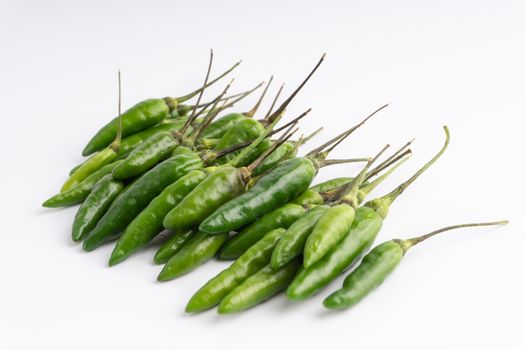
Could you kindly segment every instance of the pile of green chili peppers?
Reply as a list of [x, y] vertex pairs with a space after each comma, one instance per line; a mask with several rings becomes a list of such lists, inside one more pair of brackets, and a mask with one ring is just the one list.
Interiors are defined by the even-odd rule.
[[[181, 97], [152, 98], [138, 103], [124, 112], [120, 112], [120, 72], [119, 77], [119, 115], [104, 126], [89, 140], [82, 152], [88, 159], [72, 169], [60, 192], [44, 202], [43, 206], [53, 208], [80, 204], [72, 224], [72, 240], [81, 243], [84, 251], [91, 251], [104, 244], [115, 243], [109, 262], [110, 266], [120, 263], [139, 250], [160, 243], [153, 260], [163, 266], [158, 276], [159, 281], [172, 280], [195, 269], [211, 259], [233, 260], [232, 264], [197, 290], [187, 303], [186, 312], [200, 312], [216, 307], [220, 314], [236, 313], [248, 309], [282, 292], [292, 301], [307, 299], [320, 292], [348, 269], [353, 267], [342, 286], [323, 301], [327, 309], [343, 309], [355, 305], [376, 288], [395, 269], [409, 248], [439, 233], [462, 227], [502, 225], [508, 221], [475, 223], [450, 226], [411, 239], [394, 239], [372, 247], [392, 204], [417, 178], [439, 159], [448, 147], [451, 134], [445, 125], [445, 143], [436, 154], [414, 174], [390, 192], [371, 200], [365, 200], [369, 193], [410, 157], [409, 142], [376, 166], [388, 146], [372, 158], [327, 159], [329, 153], [366, 121], [386, 106], [379, 108], [359, 123], [302, 156], [297, 156], [298, 148], [312, 137], [291, 140], [299, 122], [310, 110], [279, 127], [286, 108], [324, 60], [324, 55], [306, 78], [281, 105], [274, 109], [282, 89], [278, 93], [265, 116], [259, 120], [255, 118], [272, 78], [249, 112], [222, 112], [263, 85], [235, 95], [227, 95], [231, 82], [209, 102], [201, 102], [204, 91], [234, 70], [238, 63], [213, 79], [209, 79], [213, 58], [212, 51], [204, 83], [200, 88]], [[313, 185], [315, 177], [322, 167], [349, 162], [365, 162], [360, 172], [351, 176], [341, 177]], [[184, 104], [196, 97], [194, 104]], [[281, 132], [277, 140], [271, 137]]]

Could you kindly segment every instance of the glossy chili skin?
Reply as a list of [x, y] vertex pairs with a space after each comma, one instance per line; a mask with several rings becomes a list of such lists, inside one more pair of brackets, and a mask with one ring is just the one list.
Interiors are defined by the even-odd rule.
[[404, 251], [401, 245], [395, 239], [381, 244], [372, 249], [363, 259], [359, 266], [345, 278], [342, 288], [334, 292], [324, 300], [323, 304], [326, 308], [333, 309], [342, 309], [351, 307], [359, 302], [384, 281], [393, 271], [401, 261], [404, 255]]
[[353, 178], [351, 177], [340, 177], [323, 182], [310, 187], [310, 189], [316, 191], [320, 193], [326, 192], [347, 184], [353, 180]]
[[[169, 115], [170, 108], [164, 99], [148, 99], [133, 106], [121, 114], [122, 122], [122, 136], [125, 137], [149, 128], [159, 123]], [[115, 139], [119, 123], [119, 117], [116, 117], [99, 130], [91, 139], [85, 147], [82, 153], [83, 156], [87, 156], [108, 146]]]
[[314, 208], [301, 217], [290, 226], [276, 246], [272, 254], [271, 263], [272, 268], [277, 269], [281, 267], [302, 254], [306, 240], [312, 231], [317, 222], [329, 208], [328, 206], [322, 205]]
[[219, 139], [223, 137], [229, 129], [230, 129], [241, 120], [248, 119], [241, 113], [232, 113], [225, 115], [214, 121], [204, 130], [200, 136], [200, 138], [205, 139]]
[[112, 148], [108, 147], [97, 153], [91, 157], [86, 161], [79, 166], [75, 171], [66, 181], [61, 188], [61, 192], [67, 191], [101, 168], [105, 165], [110, 163], [117, 159], [117, 152]]
[[113, 175], [115, 179], [123, 180], [135, 177], [145, 172], [153, 167], [161, 161], [169, 157], [173, 151], [179, 144], [172, 134], [168, 132], [157, 133], [136, 147], [126, 158], [122, 163], [113, 170]]
[[[241, 144], [245, 142], [254, 140], [267, 130], [259, 121], [250, 118], [246, 118], [239, 121], [226, 132], [215, 147], [215, 151], [219, 151]], [[245, 166], [249, 164], [257, 158], [261, 154], [270, 147], [270, 142], [266, 138], [257, 148], [257, 152], [253, 152], [252, 158], [247, 158], [244, 164], [237, 164], [240, 166]], [[224, 164], [231, 160], [242, 151], [238, 150], [220, 157], [217, 161], [218, 164]]]
[[202, 161], [197, 154], [186, 154], [172, 157], [161, 163], [138, 179], [118, 200], [101, 219], [95, 228], [84, 241], [83, 248], [87, 251], [92, 251], [109, 239], [119, 235], [134, 218], [157, 196], [169, 185], [192, 170], [197, 170], [203, 167]]
[[223, 299], [219, 305], [218, 310], [219, 314], [228, 314], [242, 311], [252, 307], [270, 298], [286, 288], [293, 279], [300, 266], [300, 262], [297, 258], [280, 269], [274, 270], [269, 264], [250, 277], [234, 289]]
[[215, 210], [223, 204], [234, 198], [245, 191], [245, 183], [243, 179], [241, 171], [237, 168], [229, 166], [223, 166], [214, 171], [210, 174], [192, 191], [186, 196], [167, 214], [164, 220], [164, 226], [168, 229], [177, 231], [187, 229], [198, 225]]
[[307, 239], [304, 248], [304, 255], [303, 264], [306, 269], [321, 259], [349, 232], [355, 215], [355, 211], [350, 205], [343, 203], [329, 208], [319, 219]]
[[260, 165], [256, 167], [252, 173], [252, 176], [257, 176], [261, 175], [274, 168], [281, 162], [286, 159], [288, 159], [294, 156], [296, 152], [295, 146], [290, 142], [285, 142], [278, 147], [267, 157], [263, 161]]
[[89, 176], [80, 183], [66, 191], [58, 194], [50, 198], [43, 203], [44, 207], [54, 208], [74, 205], [84, 201], [92, 190], [96, 183], [106, 175], [112, 172], [113, 168], [121, 161], [116, 161], [103, 167]]
[[81, 241], [96, 225], [99, 220], [104, 214], [117, 195], [121, 192], [124, 187], [122, 182], [114, 180], [110, 173], [98, 181], [91, 192], [81, 206], [75, 216], [72, 229], [72, 240], [76, 242]]
[[307, 189], [301, 194], [290, 202], [290, 203], [299, 204], [305, 206], [310, 206], [322, 204], [324, 200], [320, 193], [311, 189]]
[[285, 231], [282, 227], [266, 233], [264, 237], [251, 247], [243, 254], [231, 265], [209, 281], [193, 295], [186, 307], [186, 312], [200, 312], [208, 309], [220, 303], [223, 298], [234, 288], [250, 276], [254, 274], [269, 263], [273, 248]]
[[190, 230], [172, 233], [174, 234], [160, 246], [156, 253], [154, 257], [154, 264], [164, 264], [172, 257], [189, 241], [191, 237], [195, 235], [195, 231]]
[[300, 194], [308, 188], [316, 173], [316, 168], [311, 160], [307, 158], [293, 158], [282, 163], [272, 171], [259, 179], [259, 180], [251, 189], [220, 207], [199, 225], [200, 230], [214, 234], [235, 230], [252, 222], [257, 218], [285, 204]]
[[305, 208], [301, 205], [289, 203], [266, 214], [243, 229], [239, 233], [228, 240], [221, 249], [219, 257], [222, 259], [236, 259], [246, 252], [249, 248], [255, 244], [270, 231], [279, 228], [288, 228], [289, 226], [306, 212]]
[[117, 242], [108, 264], [112, 266], [124, 260], [139, 249], [144, 247], [163, 230], [163, 220], [166, 214], [174, 207], [189, 193], [206, 177], [206, 172], [199, 170], [193, 170], [183, 176], [167, 187], [156, 197], [133, 219]]
[[300, 300], [308, 298], [324, 287], [351, 265], [363, 254], [367, 251], [372, 244], [381, 228], [383, 220], [381, 216], [374, 210], [366, 206], [357, 209], [353, 223], [351, 228], [347, 235], [327, 254], [321, 259], [308, 268], [301, 270], [297, 275], [287, 290], [287, 295], [290, 300]]
[[228, 233], [217, 235], [211, 235], [201, 231], [199, 231], [172, 257], [167, 262], [158, 276], [158, 281], [166, 281], [174, 279], [193, 270], [213, 257], [227, 238], [228, 237]]

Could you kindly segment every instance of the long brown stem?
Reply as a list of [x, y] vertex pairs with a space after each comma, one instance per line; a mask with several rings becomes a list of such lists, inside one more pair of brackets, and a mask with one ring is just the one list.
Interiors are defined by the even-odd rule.
[[267, 92], [269, 87], [271, 84], [273, 80], [273, 76], [271, 76], [263, 91], [261, 95], [254, 106], [252, 108], [250, 111], [243, 113], [246, 117], [253, 117], [259, 108]]
[[398, 161], [400, 158], [400, 154], [406, 155], [406, 153], [405, 149], [406, 149], [412, 144], [415, 139], [412, 139], [404, 145], [393, 154], [381, 163], [371, 170], [370, 170], [365, 179], [365, 181], [376, 175], [384, 169], [396, 162], [396, 158]]
[[326, 54], [323, 54], [322, 56], [316, 65], [306, 78], [303, 81], [292, 93], [279, 107], [276, 111], [267, 118], [265, 119], [267, 122], [271, 122], [278, 116], [282, 114], [288, 105], [295, 97], [300, 90], [301, 90], [311, 77], [316, 71], [324, 60]]
[[263, 120], [268, 121], [269, 117], [270, 116], [281, 93], [285, 85], [284, 82], [280, 87], [268, 111]]
[[203, 86], [200, 91], [198, 95], [197, 101], [195, 105], [189, 118], [191, 119], [195, 114], [198, 106], [200, 102], [206, 86], [209, 78], [213, 61], [213, 51], [211, 48], [210, 53], [210, 55], [209, 62], [204, 82]]
[[472, 227], [489, 226], [504, 225], [508, 224], [509, 220], [501, 220], [503, 221], [489, 222], [477, 223], [473, 223], [454, 225], [442, 228], [420, 236], [404, 240], [395, 240], [400, 244], [406, 254], [407, 250], [417, 244], [427, 239], [443, 232], [460, 228]]
[[241, 64], [242, 60], [241, 60], [236, 63], [230, 68], [216, 78], [209, 82], [205, 85], [198, 89], [186, 95], [177, 98], [175, 99], [179, 102], [183, 102], [188, 100], [192, 98], [203, 90], [207, 88], [215, 83], [231, 72], [237, 67]]

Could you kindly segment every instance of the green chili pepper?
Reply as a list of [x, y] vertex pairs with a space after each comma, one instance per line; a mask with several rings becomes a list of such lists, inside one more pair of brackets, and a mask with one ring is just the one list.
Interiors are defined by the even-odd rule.
[[308, 207], [321, 204], [325, 201], [324, 200], [321, 194], [316, 191], [315, 191], [310, 188], [306, 190], [301, 194], [290, 202], [291, 203], [299, 204]]
[[333, 309], [341, 309], [348, 308], [356, 304], [369, 294], [373, 290], [383, 282], [385, 278], [389, 276], [401, 261], [406, 252], [413, 246], [426, 239], [442, 232], [454, 229], [468, 227], [474, 227], [494, 225], [505, 225], [509, 221], [505, 221], [456, 225], [443, 228], [425, 235], [406, 240], [396, 239], [385, 242], [372, 249], [363, 259], [360, 265], [345, 278], [342, 288], [333, 293], [322, 302], [326, 308]]
[[121, 192], [124, 187], [123, 183], [112, 179], [111, 173], [104, 176], [101, 180], [97, 182], [93, 189], [79, 209], [74, 219], [72, 231], [72, 239], [76, 242], [81, 241], [96, 225], [99, 220], [104, 214], [117, 195]]
[[272, 254], [271, 263], [272, 268], [277, 269], [285, 265], [300, 254], [302, 251], [308, 236], [312, 231], [317, 222], [329, 208], [329, 207], [325, 205], [316, 207], [301, 217], [291, 225], [283, 236], [280, 242], [278, 242]]
[[172, 257], [188, 242], [191, 237], [195, 235], [195, 231], [190, 230], [185, 231], [175, 232], [167, 241], [163, 243], [157, 251], [154, 257], [154, 264], [164, 264]]
[[236, 124], [242, 120], [248, 118], [242, 113], [230, 113], [220, 118], [213, 122], [204, 130], [200, 136], [200, 143], [205, 140], [212, 139], [221, 139], [224, 135], [229, 130]]
[[221, 250], [219, 257], [222, 259], [236, 259], [246, 252], [249, 248], [255, 244], [267, 233], [272, 230], [279, 228], [287, 228], [295, 221], [305, 213], [305, 208], [301, 205], [289, 203], [266, 214], [242, 230], [236, 235], [227, 241]]
[[213, 257], [227, 238], [229, 234], [213, 235], [200, 231], [197, 234], [193, 235], [187, 243], [172, 257], [167, 262], [158, 276], [158, 281], [167, 281], [178, 277], [191, 271]]
[[202, 168], [202, 161], [197, 154], [188, 154], [173, 157], [166, 160], [149, 171], [130, 187], [125, 193], [108, 211], [101, 219], [95, 228], [84, 241], [83, 248], [87, 251], [92, 251], [109, 239], [120, 233], [145, 207], [169, 185], [192, 170], [196, 170]]
[[223, 299], [219, 305], [218, 310], [219, 314], [228, 314], [242, 311], [254, 306], [270, 298], [281, 291], [286, 289], [294, 277], [300, 266], [300, 261], [297, 259], [277, 270], [272, 269], [269, 264], [250, 277], [234, 289]]
[[208, 282], [192, 296], [186, 307], [186, 312], [200, 312], [210, 308], [220, 303], [223, 298], [234, 288], [246, 279], [268, 264], [273, 249], [275, 245], [285, 231], [282, 227], [266, 233], [263, 238], [251, 247], [231, 265]]
[[383, 221], [388, 214], [389, 207], [400, 194], [412, 183], [442, 155], [448, 146], [449, 140], [449, 131], [445, 125], [446, 140], [444, 145], [441, 149], [435, 156], [410, 178], [388, 194], [370, 201], [355, 211], [355, 218], [349, 231], [339, 243], [333, 248], [321, 259], [309, 267], [300, 271], [287, 290], [288, 298], [292, 300], [300, 300], [310, 297], [324, 287], [347, 268], [355, 262], [357, 258], [366, 252], [373, 243], [382, 226]]
[[345, 185], [351, 182], [354, 179], [351, 177], [341, 177], [339, 178], [331, 179], [313, 186], [310, 189], [319, 193], [326, 192]]
[[[122, 114], [122, 136], [128, 136], [152, 127], [168, 117], [170, 111], [176, 109], [179, 103], [183, 102], [190, 99], [232, 71], [240, 62], [239, 62], [215, 79], [196, 90], [184, 96], [176, 98], [168, 97], [161, 99], [150, 99], [140, 102], [129, 109]], [[85, 156], [89, 155], [106, 147], [112, 142], [116, 135], [119, 122], [117, 117], [108, 123], [97, 132], [87, 144], [82, 153]]]
[[72, 188], [64, 192], [58, 194], [50, 198], [43, 203], [44, 207], [54, 208], [74, 205], [83, 202], [91, 192], [96, 183], [106, 175], [112, 172], [113, 168], [122, 161], [116, 161], [116, 162], [106, 165], [86, 178], [81, 182]]
[[120, 165], [114, 169], [113, 176], [117, 179], [126, 179], [135, 177], [150, 169], [161, 161], [169, 157], [174, 149], [178, 146], [178, 142], [173, 137], [170, 133], [159, 133], [154, 135], [136, 147]]
[[194, 170], [185, 175], [164, 189], [161, 194], [154, 198], [148, 205], [127, 227], [123, 234], [119, 239], [112, 253], [108, 264], [112, 266], [124, 260], [139, 249], [145, 246], [163, 230], [162, 222], [166, 214], [174, 207], [204, 179], [206, 175], [202, 170]]

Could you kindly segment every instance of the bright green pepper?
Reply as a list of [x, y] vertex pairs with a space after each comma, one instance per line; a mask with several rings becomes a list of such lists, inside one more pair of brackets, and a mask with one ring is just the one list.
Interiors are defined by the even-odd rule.
[[133, 219], [157, 196], [169, 185], [192, 170], [196, 170], [202, 168], [202, 161], [197, 154], [189, 154], [183, 155], [175, 156], [166, 160], [155, 167], [145, 174], [126, 191], [101, 219], [95, 228], [84, 241], [83, 248], [87, 251], [92, 251], [107, 240], [120, 234]]
[[309, 188], [312, 190], [320, 193], [329, 191], [347, 184], [353, 180], [353, 177], [342, 177], [338, 178], [332, 179], [315, 185]]
[[210, 308], [220, 303], [223, 298], [234, 288], [246, 279], [268, 264], [274, 247], [277, 242], [285, 231], [282, 227], [266, 233], [264, 237], [251, 247], [231, 265], [209, 281], [193, 295], [186, 307], [186, 312], [200, 312]]
[[115, 198], [124, 188], [124, 183], [114, 180], [110, 174], [104, 176], [101, 180], [97, 182], [93, 189], [81, 206], [75, 216], [72, 231], [72, 239], [76, 242], [81, 241], [94, 228], [101, 217], [103, 216], [107, 209]]
[[278, 270], [273, 270], [269, 264], [250, 277], [234, 289], [223, 299], [219, 305], [218, 310], [219, 314], [228, 314], [242, 311], [254, 306], [270, 298], [286, 288], [290, 283], [294, 277], [300, 266], [300, 262], [297, 258]]
[[163, 133], [157, 133], [136, 147], [119, 166], [115, 167], [112, 175], [117, 179], [127, 179], [135, 177], [145, 172], [150, 169], [161, 161], [169, 157], [174, 149], [178, 146], [178, 142], [170, 132], [165, 132]]
[[242, 120], [248, 118], [244, 114], [240, 113], [230, 113], [212, 122], [200, 135], [200, 139], [219, 139], [223, 137], [226, 132], [232, 128], [236, 124]]
[[285, 142], [280, 146], [269, 156], [254, 170], [253, 175], [256, 176], [261, 175], [270, 170], [274, 168], [277, 164], [286, 159], [293, 157], [296, 150], [296, 147], [290, 142]]
[[106, 175], [112, 172], [113, 168], [121, 162], [117, 161], [103, 167], [89, 176], [81, 182], [72, 188], [64, 192], [58, 194], [50, 198], [43, 203], [44, 207], [54, 208], [74, 205], [83, 202], [92, 190], [96, 183]]
[[465, 224], [446, 227], [421, 236], [405, 240], [395, 239], [382, 243], [371, 250], [363, 259], [360, 265], [345, 278], [342, 288], [333, 293], [322, 302], [326, 308], [333, 309], [341, 309], [351, 307], [360, 301], [384, 281], [385, 278], [389, 276], [401, 261], [407, 251], [413, 246], [439, 233], [458, 228], [497, 225], [504, 225], [509, 222], [505, 220], [496, 222]]
[[329, 207], [325, 205], [316, 207], [301, 217], [291, 225], [276, 246], [272, 254], [271, 263], [272, 268], [277, 269], [283, 266], [302, 253], [306, 240], [312, 231], [317, 222], [329, 208]]
[[249, 248], [258, 242], [268, 232], [278, 228], [288, 228], [289, 226], [306, 212], [305, 208], [301, 205], [289, 203], [266, 214], [248, 226], [241, 230], [238, 234], [234, 236], [226, 242], [221, 250], [219, 257], [222, 259], [236, 259], [246, 252]]
[[198, 170], [192, 170], [167, 187], [156, 197], [147, 206], [127, 227], [123, 234], [119, 239], [112, 253], [108, 264], [112, 266], [124, 260], [139, 249], [145, 246], [163, 230], [162, 222], [166, 214], [174, 207], [203, 180], [206, 176], [205, 172]]
[[154, 259], [154, 264], [164, 264], [180, 250], [195, 234], [195, 232], [191, 230], [176, 232], [162, 244], [155, 254]]
[[212, 258], [216, 253], [227, 238], [229, 234], [225, 233], [220, 235], [211, 235], [201, 231], [199, 231], [167, 262], [158, 276], [158, 281], [166, 281], [171, 280], [189, 272]]

